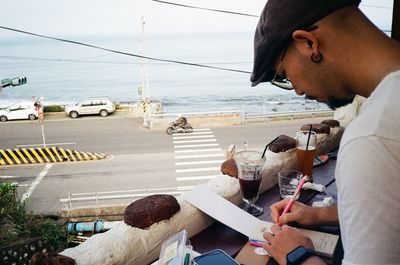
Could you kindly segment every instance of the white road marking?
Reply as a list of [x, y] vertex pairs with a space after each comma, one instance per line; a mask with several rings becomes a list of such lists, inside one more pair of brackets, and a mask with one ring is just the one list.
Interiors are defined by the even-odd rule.
[[182, 150], [176, 150], [173, 152], [178, 153], [184, 153], [201, 152], [209, 152], [218, 151], [222, 151], [222, 149], [220, 148], [212, 148], [210, 149], [198, 149]]
[[175, 156], [175, 159], [181, 159], [198, 158], [203, 158], [214, 157], [218, 157], [225, 156], [224, 154], [220, 153], [218, 154], [212, 154], [196, 155], [187, 155], [179, 156]]
[[191, 143], [195, 143], [208, 142], [216, 142], [216, 139], [200, 139], [198, 140], [185, 140], [173, 141], [174, 144]]
[[180, 173], [195, 172], [207, 171], [220, 170], [220, 167], [208, 167], [206, 168], [198, 168], [182, 169], [178, 169], [177, 168], [176, 173]]
[[214, 144], [204, 144], [192, 145], [188, 145], [174, 146], [174, 148], [191, 148], [196, 147], [194, 148], [201, 147], [207, 147], [214, 146], [218, 146], [220, 145], [216, 143]]
[[199, 161], [183, 162], [175, 162], [176, 166], [189, 165], [193, 165], [206, 164], [221, 163], [225, 161], [226, 160], [209, 160], [207, 161]]
[[209, 128], [205, 128], [201, 129], [196, 129], [192, 130], [195, 132], [202, 131], [211, 131], [211, 129]]
[[19, 178], [17, 177], [19, 176], [0, 176], [0, 178], [5, 179]]
[[[66, 145], [76, 145], [76, 143], [74, 142], [70, 142], [72, 143], [49, 143], [51, 144], [46, 143], [46, 146], [51, 146]], [[39, 146], [43, 146], [43, 144], [31, 144], [29, 145], [17, 145], [16, 147], [20, 148], [21, 147], [30, 147]]]
[[[217, 142], [211, 130], [212, 129], [199, 129], [195, 132], [184, 135], [183, 134], [179, 135], [177, 134], [173, 136], [173, 144], [175, 149], [192, 148], [187, 150], [175, 150], [175, 166], [179, 169], [176, 169], [176, 182], [189, 181], [206, 181], [220, 175], [220, 164], [224, 162], [221, 158], [225, 158], [225, 155]], [[203, 175], [195, 175], [199, 172], [204, 172]], [[208, 148], [206, 147], [215, 146], [219, 148]], [[220, 158], [221, 159], [210, 160], [216, 157]], [[209, 167], [216, 164], [219, 167]], [[202, 158], [209, 159], [207, 160], [200, 160]], [[203, 168], [199, 168], [198, 166], [203, 166]], [[210, 175], [205, 175], [204, 173], [208, 174]]]
[[212, 138], [215, 136], [211, 134], [212, 135], [205, 135], [191, 136], [177, 137], [173, 137], [173, 140], [187, 139], [191, 139], [206, 138]]
[[200, 176], [184, 177], [177, 177], [177, 181], [185, 181], [202, 180], [207, 180], [212, 179], [221, 175], [210, 175], [208, 176]]
[[32, 183], [30, 187], [22, 196], [21, 200], [22, 202], [24, 201], [31, 196], [31, 195], [41, 181], [47, 174], [50, 169], [53, 165], [54, 164], [45, 164], [44, 168], [43, 169]]
[[194, 132], [187, 134], [173, 134], [173, 137], [181, 136], [182, 137], [188, 136], [187, 137], [195, 135], [203, 135], [212, 134], [212, 132], [210, 131], [203, 131], [201, 132]]

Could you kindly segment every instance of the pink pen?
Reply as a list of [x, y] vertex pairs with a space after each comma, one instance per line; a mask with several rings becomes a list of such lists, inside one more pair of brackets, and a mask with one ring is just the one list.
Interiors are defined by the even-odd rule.
[[265, 241], [253, 240], [249, 240], [249, 244], [253, 246], [259, 247], [263, 247], [266, 242]]
[[[292, 197], [289, 201], [280, 217], [287, 213], [290, 209], [292, 205], [295, 200], [295, 199], [300, 192], [301, 189], [305, 182], [308, 178], [308, 177], [306, 174], [301, 180], [294, 193]], [[278, 225], [280, 226], [282, 225], [278, 220]]]

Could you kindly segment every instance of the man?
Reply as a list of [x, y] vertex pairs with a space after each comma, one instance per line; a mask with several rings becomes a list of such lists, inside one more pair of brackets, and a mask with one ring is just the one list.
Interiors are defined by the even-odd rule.
[[269, 82], [285, 89], [294, 89], [296, 93], [326, 103], [333, 108], [339, 107], [351, 102], [357, 94], [368, 98], [363, 105], [359, 114], [346, 129], [341, 141], [336, 170], [336, 181], [338, 189], [338, 207], [322, 208], [313, 208], [296, 202], [288, 214], [280, 215], [288, 201], [281, 201], [271, 206], [272, 218], [284, 226], [272, 226], [272, 233], [263, 234], [269, 243], [264, 247], [279, 264], [324, 264], [322, 260], [312, 252], [314, 247], [311, 241], [286, 224], [295, 221], [303, 225], [324, 224], [340, 224], [344, 253], [343, 264], [400, 264], [400, 83], [400, 44], [388, 37], [369, 21], [358, 8], [359, 0], [269, 0], [264, 8], [256, 30], [254, 67], [251, 79], [253, 87], [262, 82]]

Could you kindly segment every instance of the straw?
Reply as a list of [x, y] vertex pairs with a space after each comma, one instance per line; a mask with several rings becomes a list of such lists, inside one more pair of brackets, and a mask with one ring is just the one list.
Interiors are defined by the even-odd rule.
[[308, 134], [307, 142], [306, 147], [306, 151], [308, 151], [309, 144], [312, 128], [312, 124], [310, 124], [310, 126]]
[[261, 158], [264, 158], [267, 148], [279, 138], [279, 136], [277, 137], [269, 143], [266, 145]]

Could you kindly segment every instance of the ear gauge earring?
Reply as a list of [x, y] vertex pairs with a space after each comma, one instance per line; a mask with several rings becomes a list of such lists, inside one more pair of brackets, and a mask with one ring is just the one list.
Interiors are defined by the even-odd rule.
[[320, 53], [316, 54], [312, 53], [311, 58], [312, 62], [314, 62], [316, 64], [320, 63], [322, 61], [323, 57], [322, 53]]

